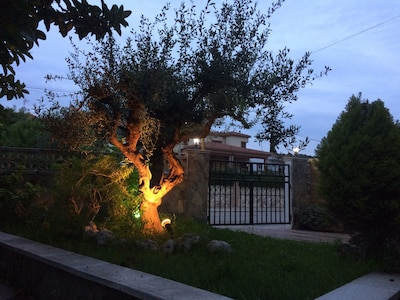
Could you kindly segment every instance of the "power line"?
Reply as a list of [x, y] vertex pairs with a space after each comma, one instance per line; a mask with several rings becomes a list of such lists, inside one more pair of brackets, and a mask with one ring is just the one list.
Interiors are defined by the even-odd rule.
[[[381, 26], [398, 18], [400, 18], [400, 14], [395, 16], [389, 19], [383, 21], [367, 28], [357, 32], [353, 34], [339, 40], [329, 44], [316, 50], [311, 52], [312, 53], [316, 53], [324, 50], [338, 44], [362, 34], [380, 26]], [[47, 88], [31, 86], [25, 86], [30, 90], [34, 90], [42, 92], [44, 92], [47, 90], [58, 93], [65, 93], [67, 94], [76, 93], [76, 91], [68, 90], [64, 90], [51, 88]], [[309, 139], [311, 140], [319, 142], [321, 142], [315, 139]]]
[[384, 24], [392, 21], [398, 18], [400, 18], [400, 14], [396, 16], [386, 20], [367, 28], [356, 33], [341, 39], [337, 41], [327, 45], [323, 47], [311, 52], [312, 53], [320, 52], [321, 51], [340, 43], [347, 40], [355, 37], [361, 34], [378, 27]]
[[[376, 24], [360, 31], [351, 35], [334, 42], [318, 49], [314, 51], [311, 51], [311, 53], [316, 53], [322, 51], [335, 45], [355, 37], [361, 34], [366, 32], [383, 25], [394, 20], [398, 18], [400, 18], [400, 15], [396, 15], [396, 16]], [[49, 90], [57, 92], [74, 93], [74, 91], [63, 90], [55, 89], [50, 88]], [[47, 88], [35, 87], [27, 86], [29, 89], [45, 91], [46, 89]]]
[[48, 91], [60, 93], [75, 93], [78, 91], [66, 90], [65, 90], [54, 88], [49, 87], [49, 88], [35, 86], [31, 86], [27, 85], [26, 88], [29, 90], [43, 92]]
[[[311, 52], [312, 53], [314, 53], [322, 51], [335, 45], [355, 37], [366, 32], [383, 25], [394, 20], [398, 18], [400, 18], [400, 15], [396, 15], [396, 16], [381, 22], [362, 30], [355, 33], [339, 40], [325, 46], [316, 50]], [[321, 140], [313, 138], [307, 138], [311, 141], [317, 142], [319, 143], [322, 141]], [[298, 136], [296, 137], [303, 138], [305, 138], [304, 137], [296, 135]]]

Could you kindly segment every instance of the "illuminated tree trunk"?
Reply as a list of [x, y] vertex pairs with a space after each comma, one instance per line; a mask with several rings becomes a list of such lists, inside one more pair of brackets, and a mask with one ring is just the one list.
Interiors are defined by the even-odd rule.
[[132, 134], [129, 138], [127, 143], [123, 144], [115, 135], [111, 137], [111, 142], [120, 149], [127, 159], [133, 163], [137, 169], [139, 174], [139, 188], [143, 195], [143, 200], [141, 207], [142, 220], [144, 224], [144, 233], [154, 234], [162, 232], [163, 230], [158, 212], [158, 208], [162, 202], [162, 198], [177, 185], [182, 182], [184, 175], [184, 171], [180, 162], [175, 156], [173, 152], [173, 148], [176, 143], [176, 141], [166, 146], [162, 150], [163, 158], [166, 164], [162, 170], [162, 174], [158, 185], [151, 185], [152, 174], [148, 162], [145, 161], [142, 154], [136, 150], [136, 147], [139, 136], [137, 131], [132, 130]]
[[184, 174], [183, 169], [180, 163], [175, 157], [172, 152], [167, 154], [164, 150], [164, 157], [169, 165], [167, 174], [162, 175], [158, 186], [151, 186], [151, 172], [149, 167], [142, 165], [142, 173], [139, 169], [139, 174], [147, 173], [148, 174], [140, 177], [140, 189], [143, 194], [144, 199], [141, 205], [142, 220], [144, 224], [144, 229], [145, 233], [159, 233], [163, 231], [163, 227], [161, 225], [161, 221], [159, 217], [158, 210], [159, 205], [162, 203], [162, 198], [177, 185], [182, 182]]
[[142, 220], [144, 224], [144, 232], [147, 233], [159, 233], [163, 231], [163, 230], [159, 216], [158, 211], [158, 207], [161, 203], [163, 199], [156, 199], [148, 200], [144, 195], [144, 199], [141, 205]]

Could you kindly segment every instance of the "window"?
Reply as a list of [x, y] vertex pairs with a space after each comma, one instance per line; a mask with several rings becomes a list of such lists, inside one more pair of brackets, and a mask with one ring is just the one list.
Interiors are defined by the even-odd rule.
[[241, 142], [241, 146], [242, 148], [246, 148], [246, 142]]

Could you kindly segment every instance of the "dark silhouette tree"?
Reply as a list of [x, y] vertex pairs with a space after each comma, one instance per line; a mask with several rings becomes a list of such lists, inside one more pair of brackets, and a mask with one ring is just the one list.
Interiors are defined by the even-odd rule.
[[0, 14], [0, 61], [3, 73], [0, 76], [0, 98], [5, 97], [9, 100], [15, 98], [21, 98], [28, 92], [25, 88], [25, 84], [15, 79], [15, 72], [13, 64], [19, 65], [21, 61], [25, 61], [28, 58], [32, 59], [31, 50], [35, 44], [39, 46], [39, 40], [45, 40], [46, 36], [44, 32], [38, 29], [40, 22], [43, 22], [48, 32], [52, 25], [58, 27], [61, 35], [65, 37], [70, 30], [74, 29], [80, 40], [90, 34], [94, 35], [96, 39], [102, 39], [107, 33], [111, 35], [112, 29], [121, 34], [121, 26], [127, 26], [128, 24], [125, 19], [132, 13], [129, 11], [124, 11], [123, 6], [113, 5], [110, 10], [103, 0], [101, 2], [101, 8], [95, 5], [91, 5], [85, 0], [80, 1], [74, 0], [2, 0]]
[[268, 53], [268, 58], [264, 60], [266, 66], [263, 66], [262, 71], [267, 73], [262, 74], [262, 78], [264, 86], [263, 91], [263, 98], [256, 111], [256, 115], [261, 121], [262, 129], [257, 132], [256, 137], [257, 141], [268, 141], [270, 145], [270, 152], [276, 153], [280, 145], [293, 149], [295, 146], [301, 149], [305, 148], [309, 142], [308, 138], [301, 140], [297, 140], [296, 136], [302, 127], [298, 125], [287, 125], [286, 122], [292, 119], [293, 115], [285, 110], [287, 104], [297, 101], [298, 98], [296, 92], [301, 88], [305, 87], [305, 85], [316, 78], [327, 74], [331, 70], [326, 65], [324, 71], [314, 75], [314, 71], [311, 67], [310, 53], [308, 52], [300, 59], [298, 63], [288, 57], [289, 49], [285, 48], [274, 57], [272, 53]]
[[370, 252], [377, 253], [390, 247], [399, 247], [400, 234], [400, 128], [380, 99], [370, 102], [361, 98], [361, 94], [350, 98], [345, 110], [341, 114], [332, 128], [322, 140], [316, 151], [320, 174], [319, 187], [329, 209], [343, 224], [348, 232], [359, 234], [364, 245]]
[[300, 150], [305, 148], [309, 142], [308, 136], [303, 140], [297, 140], [296, 137], [300, 132], [301, 126], [297, 125], [286, 125], [285, 121], [292, 119], [293, 115], [285, 111], [284, 105], [278, 101], [270, 99], [271, 104], [258, 109], [257, 114], [260, 118], [262, 126], [262, 129], [257, 132], [256, 139], [261, 142], [264, 141], [269, 141], [269, 152], [276, 154], [279, 147], [281, 145], [287, 149], [293, 150], [296, 146]]
[[16, 111], [10, 108], [5, 108], [0, 104], [0, 146], [15, 147], [27, 147], [31, 148], [42, 147], [47, 147], [51, 145], [50, 136], [49, 132], [46, 131], [41, 121], [33, 115], [23, 110]]
[[[269, 109], [272, 96], [274, 101], [280, 101], [279, 93], [292, 93], [312, 80], [308, 53], [296, 64], [280, 52], [276, 57], [266, 49], [267, 39], [270, 32], [268, 19], [283, 1], [278, 1], [265, 13], [261, 13], [252, 0], [236, 0], [231, 3], [226, 2], [218, 9], [209, 1], [203, 10], [197, 11], [194, 5], [186, 6], [183, 2], [173, 15], [173, 21], [169, 20], [170, 7], [166, 5], [153, 23], [143, 16], [137, 32], [133, 31], [133, 37], [129, 39], [124, 47], [118, 47], [112, 39], [94, 46], [94, 50], [83, 54], [78, 48], [70, 59], [71, 77], [81, 87], [83, 99], [69, 107], [68, 115], [86, 114], [87, 123], [73, 124], [83, 129], [100, 134], [120, 150], [138, 169], [140, 180], [140, 189], [145, 197], [141, 207], [145, 230], [158, 232], [162, 230], [157, 208], [161, 203], [162, 197], [183, 180], [184, 170], [174, 152], [174, 147], [192, 136], [206, 137], [214, 123], [222, 117], [228, 117], [248, 127], [253, 123], [249, 114], [260, 106]], [[53, 119], [54, 113], [48, 112], [44, 117], [53, 127], [53, 132], [57, 134], [57, 118]], [[58, 137], [67, 141], [70, 137], [72, 145], [78, 136], [66, 133]], [[80, 61], [81, 53], [85, 58], [85, 62]]]

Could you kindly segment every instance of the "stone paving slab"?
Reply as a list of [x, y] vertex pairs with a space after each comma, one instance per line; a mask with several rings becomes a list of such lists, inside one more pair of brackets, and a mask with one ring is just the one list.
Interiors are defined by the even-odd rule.
[[392, 274], [370, 273], [338, 288], [316, 299], [317, 300], [336, 300], [340, 299], [347, 300], [391, 300], [400, 299], [400, 274]]
[[299, 241], [316, 242], [322, 242], [333, 243], [337, 241], [347, 242], [351, 237], [347, 234], [326, 232], [308, 231], [291, 229], [291, 225], [231, 225], [227, 226], [214, 226], [217, 228], [224, 228], [237, 231], [241, 231], [254, 234], [276, 238], [282, 239], [286, 239]]

